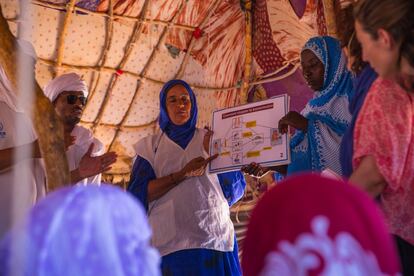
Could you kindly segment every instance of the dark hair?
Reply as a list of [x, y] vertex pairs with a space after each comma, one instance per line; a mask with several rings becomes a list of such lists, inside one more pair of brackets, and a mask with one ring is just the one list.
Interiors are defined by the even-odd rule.
[[401, 46], [400, 53], [401, 57], [406, 59], [411, 67], [414, 67], [414, 28], [412, 27], [410, 32], [409, 33], [409, 34], [403, 42]]
[[338, 4], [335, 8], [335, 13], [337, 20], [337, 26], [340, 26], [337, 29], [337, 34], [342, 48], [347, 48], [349, 53], [354, 59], [353, 63], [351, 64], [351, 68], [353, 72], [357, 74], [360, 73], [367, 63], [362, 60], [362, 48], [359, 42], [356, 37], [354, 23], [354, 18], [353, 11], [354, 9], [353, 4], [348, 5], [347, 7], [343, 8]]
[[395, 41], [400, 44], [400, 58], [402, 57], [407, 58], [410, 64], [414, 66], [414, 59], [413, 55], [414, 49], [413, 33], [414, 21], [413, 17], [414, 13], [414, 0], [360, 0], [356, 5], [354, 11], [355, 18], [362, 25], [363, 29], [371, 35], [375, 39], [379, 38], [377, 31], [381, 28], [389, 32]]

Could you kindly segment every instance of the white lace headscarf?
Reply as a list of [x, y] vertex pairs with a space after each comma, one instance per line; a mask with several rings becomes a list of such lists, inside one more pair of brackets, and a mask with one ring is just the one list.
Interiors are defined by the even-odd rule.
[[14, 231], [3, 244], [3, 248], [11, 248], [6, 245], [19, 245], [18, 251], [10, 251], [0, 248], [0, 275], [9, 275], [10, 271], [18, 272], [11, 275], [45, 275], [52, 276], [65, 275], [102, 276], [160, 276], [160, 257], [158, 253], [150, 244], [151, 232], [144, 209], [130, 194], [112, 185], [97, 186], [93, 185], [77, 185], [70, 187], [64, 188], [50, 194], [35, 205], [22, 227]]

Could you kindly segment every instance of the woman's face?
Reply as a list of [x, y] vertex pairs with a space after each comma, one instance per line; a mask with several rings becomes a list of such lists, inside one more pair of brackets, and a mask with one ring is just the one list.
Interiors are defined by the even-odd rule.
[[166, 104], [168, 115], [173, 124], [178, 125], [182, 125], [186, 123], [190, 119], [191, 113], [191, 106], [192, 108], [191, 100], [189, 94], [186, 90], [182, 85], [174, 85], [167, 93]]
[[304, 78], [311, 89], [318, 91], [322, 90], [324, 82], [324, 65], [311, 50], [305, 49], [301, 54], [301, 64]]
[[355, 25], [356, 34], [358, 39], [361, 44], [362, 48], [362, 56], [363, 60], [369, 63], [373, 68], [381, 77], [388, 78], [395, 76], [398, 72], [398, 62], [399, 54], [398, 47], [393, 39], [389, 33], [382, 29], [378, 29], [378, 38], [374, 39], [371, 35], [363, 29], [363, 27], [357, 19]]

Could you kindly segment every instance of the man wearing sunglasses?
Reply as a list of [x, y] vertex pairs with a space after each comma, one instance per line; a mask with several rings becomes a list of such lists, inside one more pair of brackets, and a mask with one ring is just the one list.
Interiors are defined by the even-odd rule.
[[54, 106], [57, 114], [64, 124], [65, 136], [65, 143], [69, 146], [66, 153], [73, 183], [82, 184], [92, 183], [99, 184], [101, 181], [101, 173], [110, 170], [111, 166], [116, 160], [117, 155], [113, 152], [103, 153], [104, 149], [103, 145], [98, 139], [94, 138], [91, 131], [79, 125], [80, 120], [87, 101], [88, 91], [86, 84], [79, 75], [72, 73], [68, 73], [60, 76], [54, 79], [45, 87], [44, 92], [46, 96], [50, 99]]

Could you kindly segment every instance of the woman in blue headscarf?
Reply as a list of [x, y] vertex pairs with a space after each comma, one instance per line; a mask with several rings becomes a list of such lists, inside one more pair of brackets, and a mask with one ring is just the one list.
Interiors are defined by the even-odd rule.
[[209, 174], [205, 171], [206, 165], [217, 156], [209, 157], [208, 151], [211, 132], [196, 127], [197, 119], [197, 105], [195, 96], [189, 85], [181, 80], [171, 80], [165, 84], [160, 93], [160, 108], [159, 123], [161, 132], [143, 139], [138, 142], [135, 147], [137, 158], [134, 164], [130, 183], [128, 190], [138, 198], [147, 209], [148, 217], [154, 233], [152, 243], [160, 252], [162, 256], [162, 271], [164, 275], [240, 275], [240, 268], [233, 224], [230, 219], [229, 206], [238, 200], [243, 195], [245, 184], [244, 178], [240, 172], [235, 172], [216, 175]]
[[307, 171], [322, 171], [328, 168], [337, 174], [342, 175], [339, 157], [339, 146], [343, 135], [351, 119], [351, 115], [348, 108], [349, 100], [353, 93], [351, 75], [346, 66], [346, 59], [341, 50], [339, 41], [329, 36], [311, 38], [305, 45], [301, 53], [301, 63], [305, 79], [309, 86], [315, 91], [315, 95], [307, 104], [300, 114], [292, 111], [280, 120], [279, 127], [282, 133], [286, 133], [289, 125], [297, 130], [291, 141], [291, 163], [288, 167], [288, 174]]

